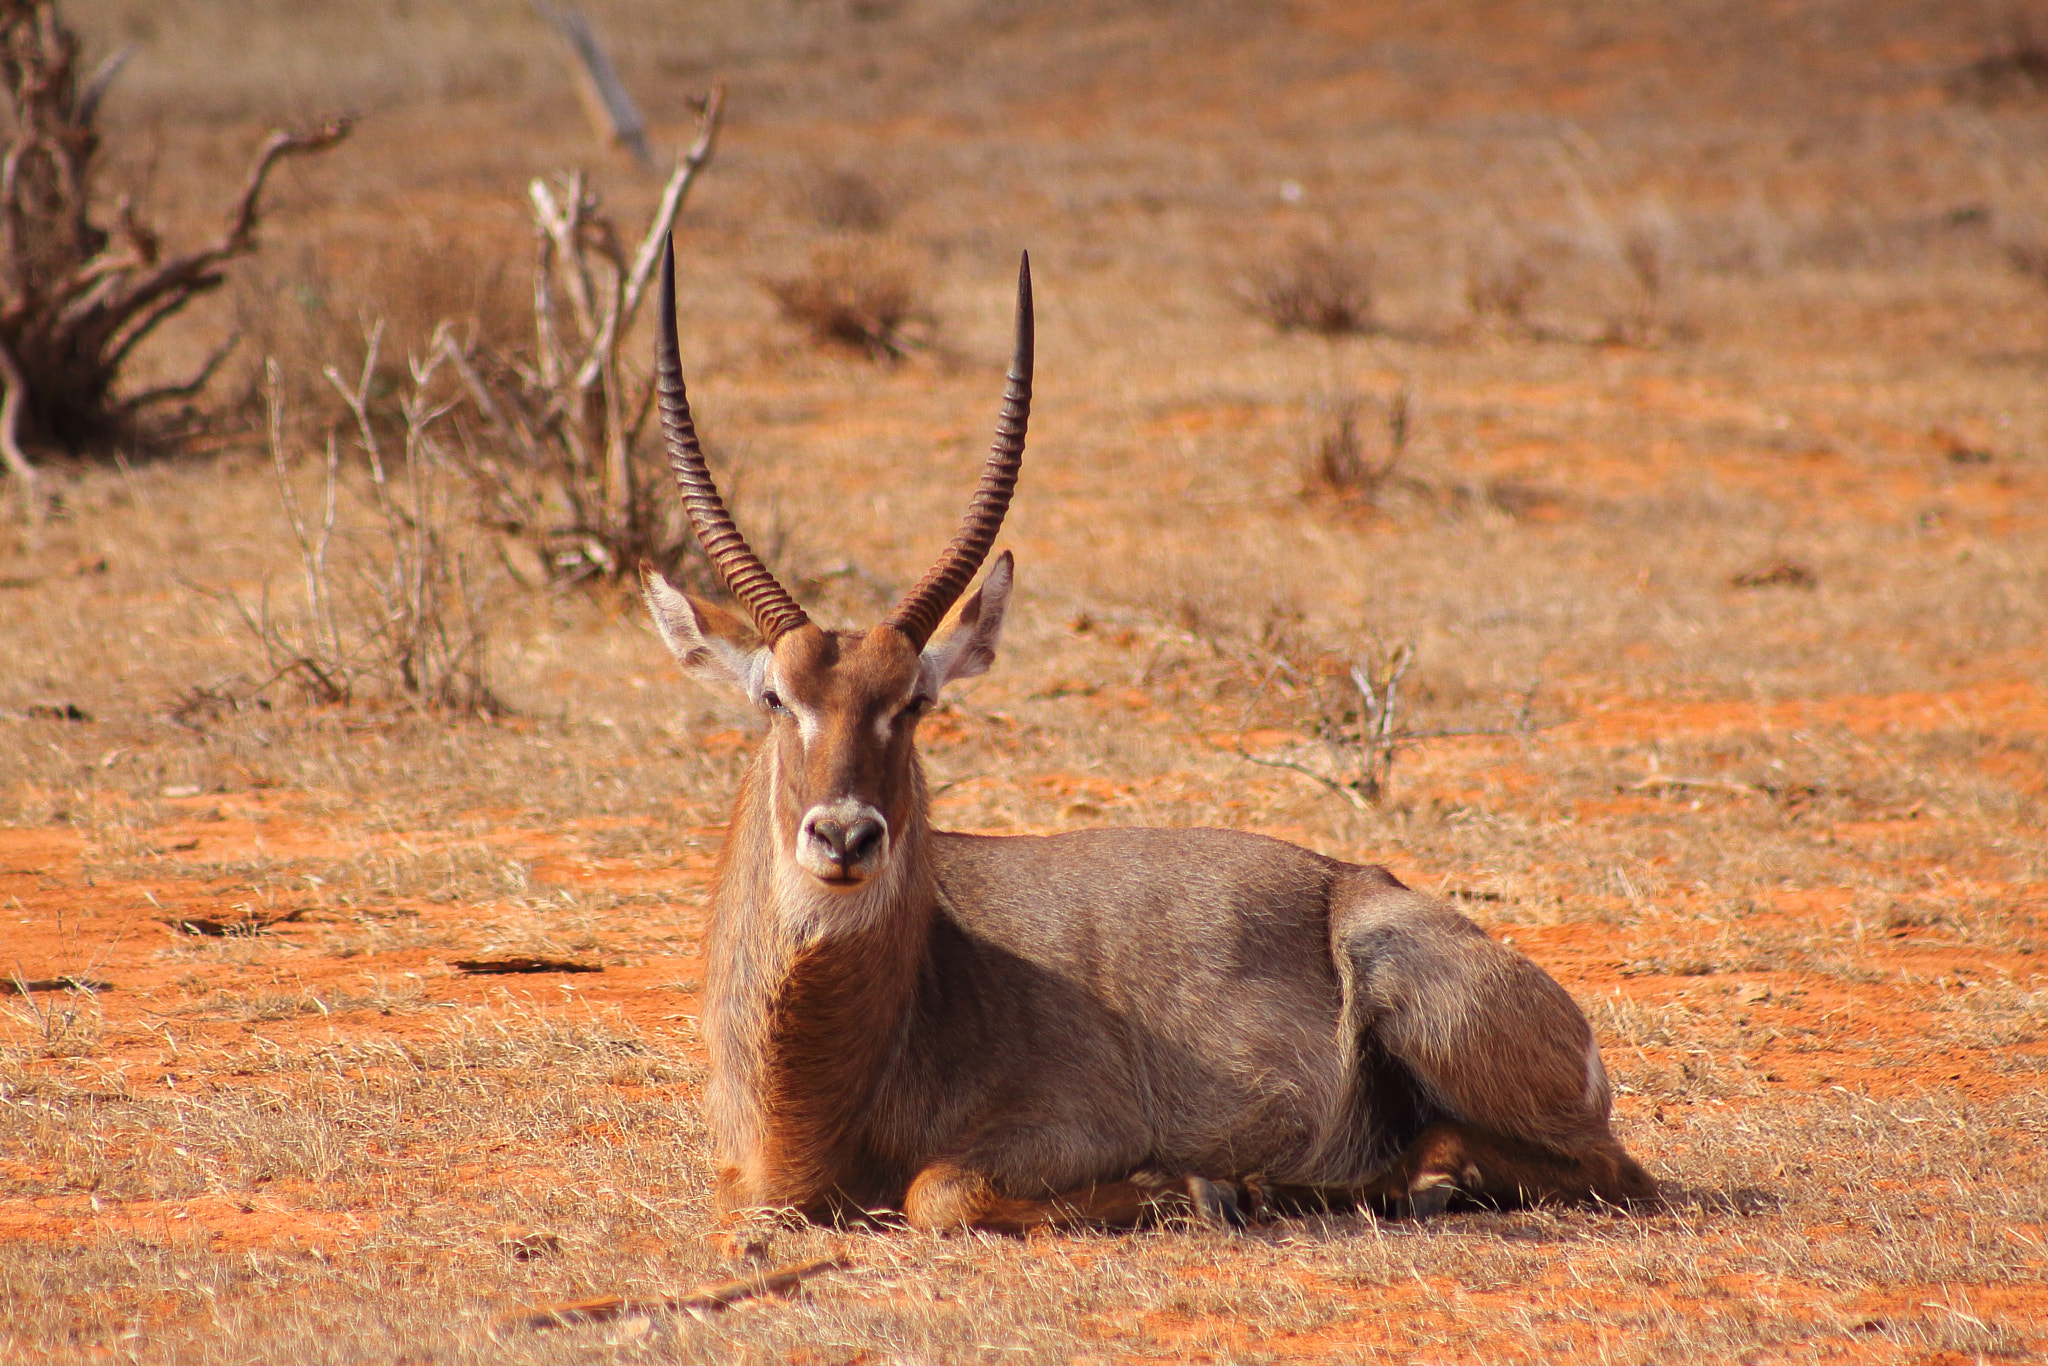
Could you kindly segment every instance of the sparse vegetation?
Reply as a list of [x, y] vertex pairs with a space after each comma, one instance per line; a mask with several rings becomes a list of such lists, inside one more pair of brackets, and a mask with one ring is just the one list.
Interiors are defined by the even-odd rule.
[[1637, 342], [1653, 342], [1670, 334], [1674, 322], [1668, 314], [1679, 248], [1676, 222], [1661, 202], [1638, 206], [1621, 228], [1618, 249], [1635, 293], [1634, 308], [1616, 330], [1617, 336]]
[[[1481, 736], [1529, 736], [1537, 684], [1530, 684], [1504, 726], [1416, 727], [1405, 717], [1402, 684], [1416, 660], [1415, 644], [1370, 642], [1350, 656], [1291, 648], [1285, 643], [1249, 655], [1265, 661], [1262, 675], [1245, 708], [1236, 740], [1237, 752], [1250, 763], [1299, 773], [1360, 809], [1387, 799], [1395, 761], [1401, 752], [1432, 740]], [[1247, 746], [1246, 736], [1254, 724], [1277, 721], [1292, 728], [1277, 745], [1258, 753]], [[1278, 707], [1266, 705], [1270, 693]]]
[[[488, 682], [485, 588], [473, 541], [462, 542], [468, 520], [452, 507], [449, 462], [438, 426], [450, 405], [436, 393], [446, 351], [438, 345], [414, 363], [411, 387], [400, 402], [404, 431], [398, 459], [389, 461], [369, 407], [369, 390], [376, 375], [380, 331], [372, 328], [358, 377], [348, 383], [332, 368], [327, 373], [349, 409], [370, 479], [367, 499], [342, 489], [339, 442], [328, 438], [320, 509], [309, 514], [296, 491], [281, 381], [272, 362], [267, 389], [269, 451], [281, 500], [300, 558], [299, 592], [290, 608], [274, 598], [268, 583], [254, 605], [225, 594], [263, 657], [263, 675], [247, 693], [253, 699], [280, 682], [327, 705], [374, 701], [467, 714], [503, 711]], [[369, 507], [344, 519], [343, 504]]]
[[2003, 245], [2006, 257], [2015, 272], [2041, 288], [2048, 289], [2048, 239], [2030, 224], [2008, 229], [2004, 235]]
[[2012, 24], [2003, 37], [1980, 56], [1952, 73], [1945, 84], [1951, 98], [1991, 108], [2033, 104], [2048, 96], [2048, 46], [2024, 19]]
[[1482, 325], [1496, 326], [1513, 333], [1527, 332], [1529, 326], [1528, 311], [1543, 282], [1542, 274], [1526, 248], [1497, 231], [1478, 244], [1468, 247], [1465, 270], [1465, 300], [1472, 317]]
[[417, 223], [388, 239], [353, 244], [345, 251], [319, 251], [309, 244], [279, 243], [239, 272], [230, 303], [238, 354], [255, 358], [234, 401], [251, 430], [261, 430], [267, 407], [267, 362], [276, 361], [289, 411], [298, 429], [313, 435], [350, 415], [324, 372], [331, 367], [349, 373], [360, 367], [365, 323], [381, 327], [378, 368], [369, 393], [379, 423], [399, 422], [392, 400], [409, 385], [409, 358], [429, 354], [444, 324], [470, 353], [524, 355], [534, 335], [531, 241], [500, 230], [486, 238]]
[[885, 190], [866, 172], [858, 167], [838, 167], [815, 170], [806, 177], [803, 188], [804, 209], [819, 226], [833, 232], [879, 232], [889, 227], [896, 217], [900, 201], [890, 192]]
[[496, 350], [443, 324], [432, 343], [461, 381], [474, 412], [489, 432], [489, 447], [465, 446], [466, 466], [496, 526], [538, 540], [543, 575], [557, 581], [618, 580], [644, 561], [673, 570], [686, 552], [667, 489], [666, 465], [643, 435], [653, 406], [654, 379], [635, 376], [619, 355], [643, 304], [651, 297], [663, 248], [696, 179], [713, 155], [722, 118], [724, 90], [719, 88], [697, 101], [699, 136], [680, 158], [630, 258], [596, 191], [580, 172], [528, 185], [539, 249], [533, 284], [533, 343], [530, 351]]

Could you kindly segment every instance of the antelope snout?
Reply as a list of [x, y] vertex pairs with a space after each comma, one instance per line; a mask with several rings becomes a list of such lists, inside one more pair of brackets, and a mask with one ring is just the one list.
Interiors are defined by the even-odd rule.
[[824, 881], [843, 884], [858, 883], [878, 872], [888, 855], [888, 821], [873, 807], [849, 798], [811, 808], [800, 825], [795, 859], [804, 870]]

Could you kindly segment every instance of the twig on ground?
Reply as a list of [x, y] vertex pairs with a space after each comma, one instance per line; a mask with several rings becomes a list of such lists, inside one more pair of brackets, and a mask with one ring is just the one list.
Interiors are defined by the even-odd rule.
[[699, 1316], [718, 1312], [749, 1299], [786, 1295], [811, 1277], [852, 1266], [844, 1257], [829, 1257], [743, 1278], [702, 1286], [686, 1295], [642, 1300], [624, 1296], [605, 1296], [535, 1307], [509, 1317], [508, 1326], [537, 1330], [606, 1322], [634, 1313], [688, 1313]]

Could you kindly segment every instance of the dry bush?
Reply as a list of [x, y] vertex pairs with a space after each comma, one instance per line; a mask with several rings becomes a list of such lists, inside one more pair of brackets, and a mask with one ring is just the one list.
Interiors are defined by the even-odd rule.
[[1999, 243], [2007, 262], [2014, 272], [2037, 286], [2048, 289], [2048, 235], [2036, 219], [2022, 218], [2002, 225], [1998, 235]]
[[1369, 253], [1337, 243], [1297, 238], [1271, 262], [1247, 270], [1240, 296], [1249, 308], [1281, 331], [1304, 331], [1325, 336], [1372, 331], [1374, 327], [1373, 262]]
[[1512, 332], [1524, 332], [1529, 329], [1528, 308], [1543, 284], [1543, 275], [1532, 254], [1521, 244], [1498, 232], [1466, 248], [1464, 297], [1474, 320], [1483, 325], [1493, 325]]
[[555, 580], [618, 579], [644, 560], [679, 574], [689, 547], [672, 508], [664, 462], [642, 435], [653, 409], [655, 378], [634, 379], [621, 362], [621, 346], [653, 288], [672, 225], [715, 148], [723, 110], [724, 90], [717, 87], [698, 102], [699, 136], [678, 162], [630, 258], [616, 226], [581, 171], [529, 184], [538, 250], [533, 279], [533, 341], [530, 353], [496, 348], [486, 340], [441, 329], [435, 342], [462, 381], [470, 403], [492, 434], [494, 450], [465, 445], [464, 464], [486, 504], [485, 517], [504, 530], [535, 537], [542, 547], [542, 573]]
[[1676, 219], [1664, 205], [1654, 201], [1634, 207], [1615, 230], [1614, 248], [1632, 288], [1632, 307], [1623, 317], [1610, 321], [1607, 338], [1638, 344], [1652, 344], [1682, 331], [1672, 315], [1671, 297], [1680, 263], [1680, 232]]
[[475, 548], [465, 542], [465, 520], [453, 508], [442, 424], [451, 404], [438, 380], [445, 353], [436, 346], [411, 371], [411, 386], [399, 402], [404, 427], [395, 469], [368, 404], [378, 369], [379, 334], [373, 328], [354, 384], [327, 372], [351, 413], [370, 478], [369, 509], [344, 521], [338, 441], [327, 439], [322, 509], [311, 518], [299, 502], [287, 448], [285, 402], [274, 363], [268, 391], [270, 452], [281, 498], [301, 559], [301, 592], [290, 609], [275, 603], [268, 585], [254, 606], [227, 595], [262, 656], [266, 673], [250, 696], [289, 680], [304, 696], [328, 705], [372, 700], [410, 708], [470, 714], [498, 714], [505, 710], [489, 687], [484, 591]]
[[109, 228], [94, 219], [105, 207], [94, 186], [102, 147], [96, 121], [100, 100], [118, 68], [118, 58], [83, 80], [77, 69], [81, 42], [61, 18], [55, 0], [7, 0], [0, 4], [0, 81], [6, 85], [13, 125], [1, 194], [7, 227], [0, 272], [0, 455], [23, 486], [34, 482], [24, 447], [84, 450], [130, 433], [138, 416], [150, 405], [198, 393], [224, 357], [224, 347], [189, 381], [119, 398], [114, 393], [124, 367], [164, 322], [225, 281], [221, 266], [256, 249], [262, 189], [279, 159], [329, 149], [350, 131], [346, 120], [309, 132], [272, 134], [259, 152], [221, 236], [203, 248], [166, 257], [158, 233], [138, 218], [124, 195]]
[[[1504, 725], [1415, 727], [1404, 715], [1416, 699], [1402, 691], [1418, 655], [1412, 640], [1391, 645], [1377, 638], [1343, 649], [1323, 648], [1274, 622], [1257, 643], [1211, 638], [1210, 645], [1247, 679], [1257, 675], [1241, 710], [1233, 751], [1252, 764], [1301, 774], [1361, 810], [1383, 801], [1390, 793], [1392, 769], [1400, 753], [1430, 741], [1453, 737], [1530, 735], [1537, 682], [1530, 683]], [[1254, 728], [1277, 728], [1293, 734], [1255, 753], [1249, 741]]]
[[856, 166], [814, 170], [805, 177], [802, 187], [803, 208], [817, 225], [830, 231], [873, 233], [888, 228], [901, 208], [900, 196], [877, 183], [868, 173]]
[[1343, 504], [1373, 508], [1397, 470], [1407, 450], [1410, 434], [1411, 404], [1409, 391], [1404, 388], [1385, 404], [1383, 453], [1376, 458], [1368, 457], [1360, 430], [1361, 401], [1349, 394], [1323, 405], [1322, 421], [1318, 422], [1304, 460], [1303, 491], [1306, 496], [1332, 498]]
[[809, 269], [800, 275], [766, 279], [761, 284], [775, 300], [783, 318], [804, 328], [817, 343], [857, 349], [877, 360], [900, 361], [909, 351], [929, 345], [930, 315], [923, 302], [923, 291], [903, 254], [860, 242], [841, 241], [822, 244], [812, 251]]
[[32, 1056], [51, 1058], [95, 1055], [102, 1047], [103, 1017], [97, 993], [106, 986], [84, 973], [34, 983], [22, 976], [18, 966], [9, 978], [0, 978], [0, 999], [11, 995], [19, 999], [0, 1006], [0, 1020], [9, 1024], [17, 1046]]

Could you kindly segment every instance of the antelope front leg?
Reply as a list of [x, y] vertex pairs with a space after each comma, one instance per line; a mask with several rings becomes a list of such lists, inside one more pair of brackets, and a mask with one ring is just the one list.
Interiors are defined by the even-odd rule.
[[968, 1228], [1019, 1235], [1035, 1228], [1137, 1228], [1179, 1213], [1213, 1229], [1228, 1230], [1242, 1224], [1236, 1186], [1195, 1175], [1174, 1178], [1143, 1175], [1120, 1181], [1097, 1183], [1048, 1200], [1004, 1196], [986, 1176], [949, 1163], [937, 1163], [923, 1170], [912, 1183], [904, 1202], [905, 1217], [918, 1230], [941, 1232]]

